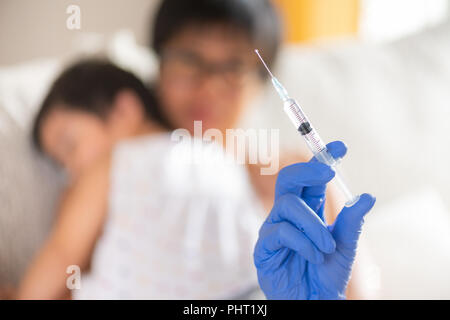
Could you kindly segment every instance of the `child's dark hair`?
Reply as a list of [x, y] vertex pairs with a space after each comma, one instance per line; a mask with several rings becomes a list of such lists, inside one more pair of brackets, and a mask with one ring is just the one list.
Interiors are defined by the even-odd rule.
[[40, 136], [41, 126], [44, 118], [53, 110], [58, 107], [87, 112], [105, 118], [109, 112], [116, 96], [121, 90], [128, 89], [132, 90], [138, 97], [141, 101], [145, 109], [146, 115], [150, 118], [158, 119], [156, 104], [156, 100], [152, 92], [133, 74], [117, 67], [106, 60], [98, 59], [87, 59], [76, 63], [68, 68], [55, 80], [43, 102], [35, 119], [32, 134], [33, 143], [38, 150], [42, 152], [42, 146]]
[[[281, 43], [282, 35], [282, 29], [279, 17], [275, 9], [270, 0], [163, 0], [161, 5], [156, 15], [152, 38], [152, 44], [153, 48], [157, 54], [161, 54], [164, 45], [171, 39], [187, 27], [193, 25], [200, 25], [223, 24], [231, 26], [243, 32], [247, 36], [254, 47], [261, 50], [269, 67], [275, 60]], [[263, 78], [267, 77], [267, 72], [262, 67], [260, 73]]]

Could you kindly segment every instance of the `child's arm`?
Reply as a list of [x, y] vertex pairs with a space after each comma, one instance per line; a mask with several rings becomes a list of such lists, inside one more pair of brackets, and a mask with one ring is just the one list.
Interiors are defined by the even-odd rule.
[[101, 232], [107, 209], [107, 199], [109, 187], [109, 155], [97, 163], [81, 175], [63, 198], [56, 223], [48, 239], [29, 268], [19, 288], [17, 296], [18, 299], [59, 299], [67, 297], [70, 293], [66, 286], [66, 281], [70, 274], [65, 273], [69, 265], [78, 265], [82, 271], [89, 265], [91, 255], [97, 239]]

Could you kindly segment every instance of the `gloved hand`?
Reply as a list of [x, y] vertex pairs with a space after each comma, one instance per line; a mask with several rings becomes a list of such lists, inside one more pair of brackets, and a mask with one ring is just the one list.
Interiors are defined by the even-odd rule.
[[[326, 185], [334, 176], [334, 171], [328, 166], [319, 162], [314, 157], [309, 163], [299, 163], [283, 168], [277, 177], [274, 206], [259, 232], [259, 236], [254, 252], [254, 260], [258, 275], [259, 284], [268, 299], [345, 299], [345, 291], [348, 283], [365, 214], [371, 209], [375, 202], [375, 198], [368, 194], [361, 195], [359, 201], [351, 207], [344, 207], [332, 226], [327, 226], [324, 219], [324, 210]], [[347, 150], [342, 142], [336, 141], [327, 146], [334, 158], [342, 158]]]

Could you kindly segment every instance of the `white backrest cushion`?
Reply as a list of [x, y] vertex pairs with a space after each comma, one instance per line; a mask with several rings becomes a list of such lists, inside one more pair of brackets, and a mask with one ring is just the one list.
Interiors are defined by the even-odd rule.
[[62, 176], [55, 168], [32, 148], [30, 133], [32, 120], [42, 98], [59, 68], [59, 64], [54, 61], [46, 60], [29, 63], [15, 67], [1, 68], [0, 73], [0, 286], [9, 283], [16, 283], [23, 273], [33, 254], [42, 243], [51, 225], [53, 219], [59, 191], [62, 181]]

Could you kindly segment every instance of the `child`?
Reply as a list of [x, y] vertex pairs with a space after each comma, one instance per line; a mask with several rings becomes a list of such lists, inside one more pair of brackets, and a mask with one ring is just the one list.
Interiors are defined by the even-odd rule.
[[[79, 267], [83, 275], [82, 288], [77, 294], [77, 298], [211, 298], [236, 296], [256, 284], [255, 272], [252, 261], [252, 251], [261, 221], [256, 217], [263, 212], [243, 171], [223, 167], [209, 172], [205, 168], [177, 162], [180, 151], [175, 151], [168, 143], [166, 130], [150, 119], [159, 117], [154, 108], [156, 102], [142, 82], [133, 75], [102, 60], [86, 60], [71, 66], [56, 80], [44, 101], [36, 119], [33, 134], [34, 144], [42, 151], [66, 169], [70, 183], [62, 200], [54, 227], [46, 243], [33, 262], [19, 288], [17, 298], [57, 299], [71, 296], [66, 284], [68, 276], [66, 272], [70, 266]], [[222, 182], [220, 173], [228, 178]], [[84, 277], [89, 270], [91, 276]]]
[[113, 144], [125, 138], [164, 130], [149, 119], [156, 116], [155, 99], [142, 82], [132, 74], [120, 69], [105, 61], [97, 60], [86, 60], [73, 65], [62, 74], [53, 85], [44, 101], [35, 121], [33, 132], [33, 140], [38, 149], [47, 154], [65, 168], [73, 178], [79, 175], [81, 171], [107, 153]]

